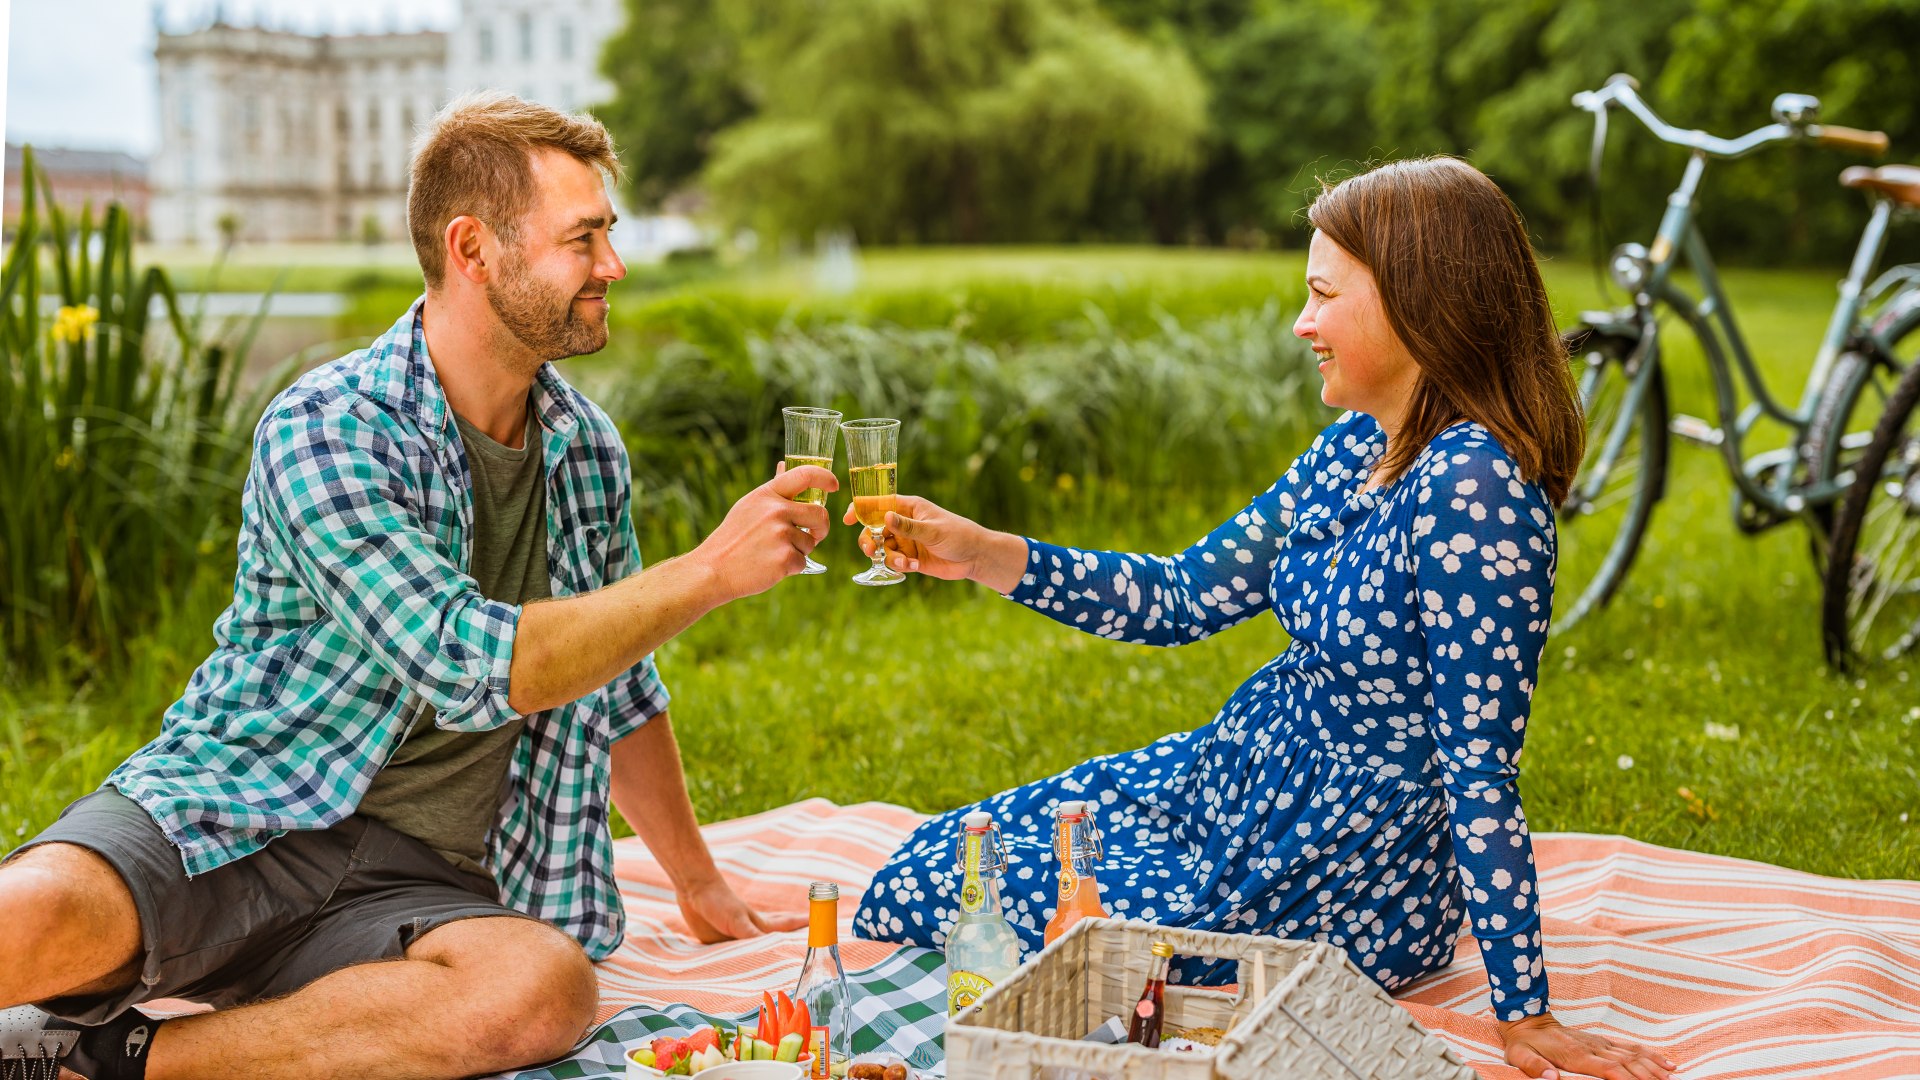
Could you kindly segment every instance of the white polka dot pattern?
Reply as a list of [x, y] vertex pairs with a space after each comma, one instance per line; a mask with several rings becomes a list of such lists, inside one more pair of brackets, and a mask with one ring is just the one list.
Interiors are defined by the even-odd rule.
[[[1294, 640], [1240, 686], [1211, 723], [1131, 752], [1106, 756], [926, 821], [877, 874], [854, 920], [858, 936], [939, 947], [957, 906], [952, 844], [960, 813], [986, 808], [1001, 824], [1013, 863], [1003, 889], [1010, 917], [1029, 949], [1037, 948], [1054, 899], [1049, 816], [1056, 799], [1091, 799], [1109, 841], [1099, 877], [1108, 909], [1117, 916], [1210, 930], [1256, 932], [1331, 942], [1389, 990], [1448, 964], [1465, 912], [1483, 951], [1498, 1019], [1540, 1014], [1547, 1005], [1532, 853], [1515, 777], [1551, 606], [1555, 540], [1551, 505], [1481, 425], [1460, 422], [1437, 436], [1396, 484], [1360, 491], [1385, 439], [1369, 416], [1348, 413], [1330, 426], [1271, 489], [1177, 557], [1076, 550], [1029, 540], [1029, 571], [1011, 598], [1063, 623], [1109, 639], [1165, 646], [1191, 643], [1271, 609]], [[1174, 978], [1187, 983], [1231, 981], [1230, 964], [1180, 961]]]

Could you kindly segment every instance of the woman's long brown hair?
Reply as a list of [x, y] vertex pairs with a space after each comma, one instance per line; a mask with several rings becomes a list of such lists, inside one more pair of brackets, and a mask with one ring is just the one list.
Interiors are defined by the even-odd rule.
[[1430, 157], [1387, 164], [1325, 188], [1307, 213], [1312, 226], [1372, 271], [1390, 325], [1418, 363], [1419, 378], [1401, 429], [1380, 468], [1383, 483], [1399, 478], [1431, 440], [1456, 421], [1472, 420], [1488, 429], [1519, 467], [1523, 477], [1541, 484], [1556, 506], [1565, 499], [1583, 456], [1585, 430], [1577, 389], [1525, 227], [1516, 207], [1484, 173], [1453, 157]]

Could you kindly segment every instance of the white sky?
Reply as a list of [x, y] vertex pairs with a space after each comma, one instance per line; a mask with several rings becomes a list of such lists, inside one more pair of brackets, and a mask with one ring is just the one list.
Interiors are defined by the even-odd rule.
[[[47, 146], [126, 150], [143, 156], [156, 149], [157, 125], [152, 55], [156, 7], [164, 15], [169, 29], [183, 30], [208, 19], [215, 0], [4, 0], [0, 0], [0, 14], [11, 8], [6, 60], [5, 139]], [[224, 10], [228, 22], [338, 32], [451, 27], [459, 0], [226, 0]]]

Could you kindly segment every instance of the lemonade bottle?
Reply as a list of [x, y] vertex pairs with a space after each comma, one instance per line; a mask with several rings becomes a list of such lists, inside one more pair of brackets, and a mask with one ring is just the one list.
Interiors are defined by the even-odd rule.
[[1008, 864], [990, 813], [975, 811], [963, 817], [959, 854], [962, 879], [959, 915], [948, 930], [946, 945], [949, 1015], [955, 1015], [1014, 972], [1020, 961], [1020, 943], [1001, 907], [999, 879]]
[[792, 998], [809, 1010], [811, 1031], [803, 1033], [808, 1049], [813, 1053], [809, 1080], [826, 1080], [845, 1071], [845, 1064], [851, 1056], [851, 996], [838, 949], [838, 884], [814, 881], [809, 888], [809, 944]]
[[1058, 906], [1046, 926], [1044, 940], [1049, 945], [1075, 923], [1086, 917], [1109, 917], [1100, 900], [1100, 891], [1093, 864], [1101, 857], [1099, 834], [1085, 803], [1076, 800], [1059, 803], [1055, 811], [1054, 845], [1059, 864]]

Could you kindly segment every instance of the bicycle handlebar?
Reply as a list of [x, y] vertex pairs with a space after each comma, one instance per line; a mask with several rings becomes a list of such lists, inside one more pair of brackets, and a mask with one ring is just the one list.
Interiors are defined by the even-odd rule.
[[1820, 125], [1809, 129], [1807, 134], [1824, 146], [1861, 153], [1869, 156], [1878, 157], [1885, 155], [1890, 148], [1890, 139], [1886, 133], [1829, 125]]
[[[1600, 90], [1577, 93], [1571, 101], [1575, 106], [1600, 116], [1617, 103], [1642, 122], [1655, 136], [1663, 141], [1715, 157], [1738, 158], [1771, 143], [1805, 137], [1813, 138], [1825, 146], [1876, 155], [1886, 153], [1890, 141], [1885, 133], [1809, 123], [1799, 120], [1770, 124], [1733, 139], [1712, 136], [1703, 131], [1679, 129], [1667, 123], [1652, 111], [1638, 95], [1638, 83], [1630, 75], [1614, 74]], [[1817, 106], [1811, 99], [1798, 99], [1806, 104]]]

